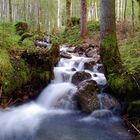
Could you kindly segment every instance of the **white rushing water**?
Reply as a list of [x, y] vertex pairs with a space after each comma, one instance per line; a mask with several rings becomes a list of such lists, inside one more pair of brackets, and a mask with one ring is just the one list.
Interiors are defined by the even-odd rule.
[[[91, 58], [81, 57], [71, 54], [73, 58], [69, 59], [61, 58], [59, 62], [57, 67], [54, 68], [55, 79], [44, 89], [36, 101], [33, 101], [23, 105], [16, 107], [12, 107], [5, 110], [0, 110], [0, 140], [80, 140], [113, 140], [122, 140], [126, 139], [128, 140], [132, 140], [132, 137], [127, 133], [126, 129], [122, 126], [119, 118], [115, 119], [111, 111], [107, 110], [98, 110], [94, 112], [90, 115], [86, 116], [80, 112], [77, 108], [77, 104], [74, 97], [77, 89], [78, 88], [71, 83], [72, 75], [77, 71], [83, 71], [84, 69], [84, 63], [92, 59]], [[106, 85], [107, 83], [106, 79], [103, 73], [99, 73], [97, 69], [98, 65], [94, 66], [92, 71], [86, 70], [85, 71], [92, 75], [92, 79], [96, 81], [100, 85]], [[106, 115], [108, 120], [102, 122], [100, 119], [104, 118]], [[67, 51], [67, 47], [61, 47], [61, 50]], [[110, 122], [112, 119], [117, 120], [117, 125], [116, 121]], [[102, 134], [98, 133], [101, 132]]]

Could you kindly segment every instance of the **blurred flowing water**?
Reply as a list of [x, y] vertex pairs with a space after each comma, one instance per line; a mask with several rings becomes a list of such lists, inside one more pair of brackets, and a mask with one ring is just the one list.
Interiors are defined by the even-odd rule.
[[[73, 53], [71, 59], [61, 58], [57, 67], [54, 68], [55, 78], [42, 92], [36, 101], [33, 101], [23, 105], [16, 107], [11, 107], [5, 110], [0, 110], [0, 140], [133, 140], [134, 138], [127, 130], [124, 126], [123, 122], [119, 116], [115, 116], [110, 110], [102, 109], [102, 103], [101, 96], [99, 96], [100, 105], [100, 109], [95, 111], [89, 115], [82, 112], [77, 108], [77, 104], [75, 99], [75, 95], [77, 88], [71, 82], [72, 75], [77, 71], [81, 71], [84, 70], [84, 64], [87, 61], [92, 58], [90, 58], [75, 56]], [[85, 71], [90, 73], [92, 75], [92, 79], [96, 81], [101, 87], [107, 84], [106, 78], [103, 73], [99, 73], [97, 69], [98, 65], [94, 66], [92, 71], [86, 70]], [[67, 47], [61, 47], [61, 50], [67, 51]], [[73, 71], [74, 68], [76, 71]], [[93, 75], [96, 74], [96, 77]]]

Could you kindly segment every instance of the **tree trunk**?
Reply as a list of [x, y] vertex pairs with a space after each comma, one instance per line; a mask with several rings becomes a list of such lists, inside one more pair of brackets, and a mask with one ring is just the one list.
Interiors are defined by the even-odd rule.
[[39, 1], [37, 1], [37, 11], [38, 9], [37, 14], [37, 31], [40, 32], [41, 30], [41, 24], [40, 26], [41, 22], [41, 18], [40, 20], [41, 14], [41, 2]]
[[117, 0], [117, 18], [119, 22], [120, 19], [120, 0]]
[[127, 101], [136, 98], [136, 96], [140, 96], [137, 94], [138, 88], [137, 90], [136, 84], [133, 78], [128, 73], [122, 65], [119, 51], [117, 43], [116, 31], [115, 12], [115, 0], [101, 0], [101, 28], [100, 26], [101, 34], [101, 56], [104, 67], [105, 67], [106, 75], [107, 78], [110, 86], [116, 96], [118, 96], [122, 99]]
[[127, 25], [126, 21], [126, 17], [127, 5], [127, 0], [123, 1], [125, 2], [124, 5], [124, 23], [125, 27], [124, 25], [125, 36], [127, 39], [127, 29], [126, 26], [127, 28], [126, 23]]
[[140, 0], [137, 0], [139, 8], [139, 13], [138, 17], [139, 21], [139, 26], [140, 24]]
[[57, 17], [57, 26], [60, 27], [60, 10], [61, 6], [60, 8], [61, 4], [60, 6], [60, 0], [58, 0], [57, 15], [58, 19]]
[[135, 28], [134, 21], [134, 15], [135, 17], [134, 8], [134, 0], [132, 0], [132, 21], [133, 33], [135, 29], [133, 28]]
[[27, 21], [26, 16], [27, 11], [25, 10], [27, 9], [26, 6], [26, 0], [24, 0], [24, 10], [23, 8], [24, 12], [23, 10], [24, 17], [24, 21]]
[[115, 0], [101, 0], [101, 28], [100, 26], [101, 34], [101, 40], [102, 52], [101, 56], [103, 60], [104, 65], [106, 69], [107, 74], [109, 74], [113, 71], [116, 71], [121, 65], [120, 56], [117, 44], [116, 30], [115, 15]]
[[69, 27], [71, 23], [70, 24], [71, 20], [70, 22], [71, 14], [71, 0], [66, 0], [66, 12], [67, 22], [66, 20], [67, 27]]
[[12, 21], [12, 5], [11, 0], [9, 0], [9, 19], [11, 23]]
[[124, 13], [124, 21], [126, 21], [126, 16], [127, 4], [127, 0], [125, 0]]
[[83, 39], [86, 35], [87, 33], [87, 26], [86, 23], [87, 25], [86, 13], [87, 9], [86, 8], [86, 0], [81, 0], [81, 30], [80, 34]]

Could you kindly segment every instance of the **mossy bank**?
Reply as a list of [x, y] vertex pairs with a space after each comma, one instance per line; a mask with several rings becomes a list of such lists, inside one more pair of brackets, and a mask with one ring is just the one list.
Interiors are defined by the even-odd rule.
[[54, 77], [53, 72], [53, 68], [54, 66], [57, 62], [59, 58], [59, 46], [57, 45], [53, 45], [50, 49], [39, 48], [21, 49], [1, 49], [0, 52], [0, 86], [1, 106], [5, 108], [8, 104], [10, 105], [14, 102], [21, 102], [30, 98], [37, 96], [38, 94], [49, 82]]

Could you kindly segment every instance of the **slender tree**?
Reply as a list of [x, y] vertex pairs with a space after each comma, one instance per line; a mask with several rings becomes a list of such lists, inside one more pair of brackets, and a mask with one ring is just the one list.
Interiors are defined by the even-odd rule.
[[70, 22], [71, 14], [71, 0], [66, 0], [66, 13], [67, 21], [66, 22], [68, 27], [69, 27], [71, 23], [70, 24], [71, 20]]
[[12, 5], [11, 0], [9, 0], [9, 19], [11, 23], [12, 21]]
[[124, 13], [124, 21], [126, 21], [126, 14], [127, 4], [127, 0], [125, 0]]
[[127, 0], [123, 1], [125, 2], [124, 5], [124, 25], [125, 25], [124, 29], [125, 33], [125, 37], [127, 37], [127, 30], [126, 32], [127, 28], [126, 30], [127, 25], [126, 27], [127, 22], [126, 24], [127, 20], [126, 22], [126, 17], [127, 5]]
[[24, 21], [27, 21], [26, 16], [27, 13], [26, 8], [27, 10], [26, 5], [26, 0], [24, 0], [23, 4], [24, 6], [24, 10], [23, 8], [24, 12], [23, 10], [24, 17]]
[[139, 13], [138, 17], [139, 19], [139, 25], [140, 23], [140, 0], [137, 0], [139, 7]]
[[37, 26], [37, 31], [40, 32], [41, 28], [41, 1], [37, 1], [37, 11], [38, 9], [37, 14], [37, 23], [38, 21]]
[[134, 8], [134, 0], [132, 0], [132, 24], [133, 30], [134, 32], [135, 25], [134, 24], [134, 19], [135, 21], [134, 17], [135, 15]]
[[86, 15], [87, 13], [86, 0], [81, 0], [81, 28], [80, 33], [81, 37], [85, 38], [84, 37], [86, 36], [87, 32], [87, 16]]

